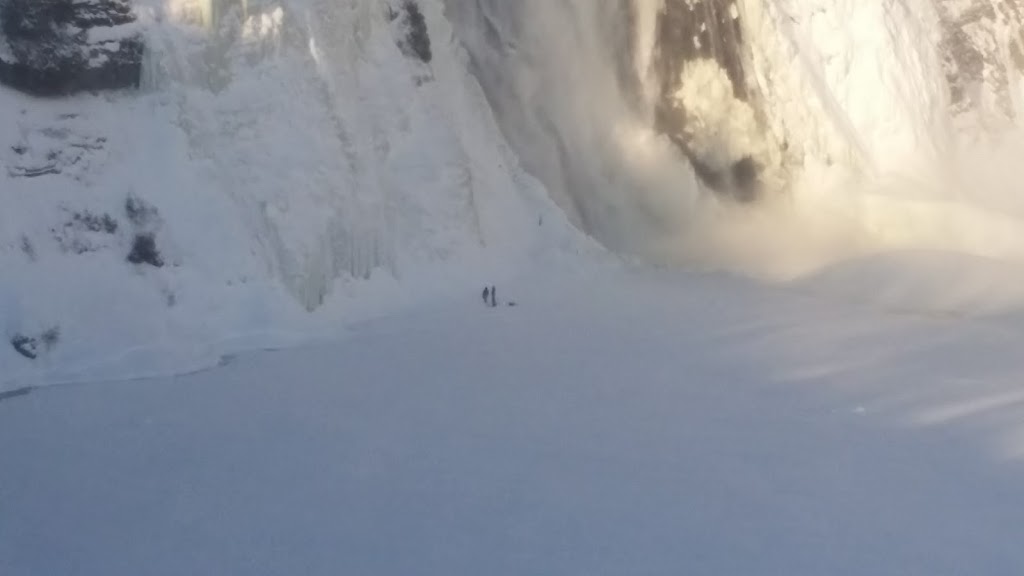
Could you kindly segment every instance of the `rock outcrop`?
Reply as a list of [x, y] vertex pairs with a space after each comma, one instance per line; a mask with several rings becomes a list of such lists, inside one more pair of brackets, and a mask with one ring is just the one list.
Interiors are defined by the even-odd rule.
[[955, 117], [972, 118], [989, 129], [1017, 122], [1024, 111], [1021, 101], [1020, 87], [1024, 73], [1024, 0], [978, 0], [964, 1], [938, 0], [937, 5], [943, 24], [942, 54], [950, 89], [950, 99]]
[[[755, 200], [760, 193], [762, 143], [757, 134], [763, 131], [757, 122], [756, 101], [750, 95], [745, 75], [743, 30], [737, 6], [733, 0], [666, 0], [658, 16], [652, 67], [658, 82], [658, 100], [654, 107], [656, 128], [671, 138], [686, 154], [697, 175], [706, 186], [740, 201]], [[733, 111], [725, 114], [707, 114], [711, 108]], [[720, 107], [721, 100], [733, 102], [730, 106]], [[712, 69], [721, 72], [711, 75], [706, 72]], [[715, 102], [704, 102], [713, 95]]]

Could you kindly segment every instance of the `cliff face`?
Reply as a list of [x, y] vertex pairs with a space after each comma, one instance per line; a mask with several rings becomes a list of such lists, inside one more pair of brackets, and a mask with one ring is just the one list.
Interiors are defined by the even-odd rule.
[[[767, 189], [786, 188], [786, 180], [812, 163], [849, 166], [875, 173], [902, 171], [921, 173], [942, 165], [951, 145], [966, 136], [997, 135], [1019, 127], [1024, 108], [1024, 0], [904, 0], [887, 5], [871, 2], [848, 5], [825, 1], [701, 0], [658, 0], [653, 46], [633, 42], [633, 50], [650, 50], [649, 68], [638, 71], [654, 95], [654, 127], [683, 149], [704, 185], [722, 194], [743, 200], [756, 198]], [[643, 20], [637, 12], [650, 9], [651, 3], [633, 1], [631, 26]]]
[[1023, 110], [1021, 101], [1022, 75], [1024, 71], [1024, 3], [1020, 0], [939, 0], [937, 4], [943, 25], [943, 38], [940, 47], [943, 56], [953, 114], [965, 123], [979, 125], [990, 129], [1018, 123]]
[[[656, 18], [655, 39], [650, 71], [655, 79], [658, 99], [654, 107], [655, 127], [670, 137], [686, 154], [699, 178], [712, 189], [743, 201], [753, 200], [758, 196], [764, 159], [760, 157], [760, 139], [750, 135], [763, 131], [758, 125], [746, 76], [744, 37], [740, 13], [733, 0], [666, 0]], [[735, 102], [733, 106], [719, 107], [723, 100]], [[713, 109], [725, 111], [726, 115], [713, 113]], [[696, 128], [701, 125], [711, 130]]]
[[129, 0], [0, 0], [0, 83], [34, 95], [43, 96], [61, 96], [78, 92], [137, 87], [141, 77], [142, 40], [134, 26], [135, 20]]
[[0, 368], [0, 391], [33, 383], [148, 375], [210, 365], [234, 347], [287, 345], [307, 335], [328, 333], [363, 314], [486, 283], [498, 283], [538, 260], [576, 253], [579, 238], [506, 146], [477, 83], [467, 70], [439, 0], [135, 0], [131, 14], [126, 3], [80, 3], [0, 0], [6, 13], [5, 71], [19, 65], [26, 75], [13, 77], [26, 92], [56, 96], [79, 90], [129, 86], [138, 81], [136, 59], [117, 60], [121, 50], [142, 50], [136, 32], [145, 40], [143, 89], [42, 98], [0, 85]]

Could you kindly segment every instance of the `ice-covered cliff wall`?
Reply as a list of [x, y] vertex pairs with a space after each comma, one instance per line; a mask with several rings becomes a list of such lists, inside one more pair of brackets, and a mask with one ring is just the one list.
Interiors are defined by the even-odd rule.
[[110, 49], [129, 36], [143, 45], [138, 89], [46, 101], [0, 89], [0, 325], [11, 346], [0, 345], [1, 374], [9, 378], [71, 379], [133, 365], [140, 370], [178, 367], [230, 347], [222, 342], [268, 343], [326, 326], [349, 313], [346, 296], [388, 284], [393, 295], [478, 282], [540, 256], [581, 246], [564, 217], [614, 250], [663, 262], [703, 262], [785, 277], [876, 249], [948, 249], [1024, 260], [1024, 203], [1016, 182], [1021, 106], [1021, 8], [1019, 0], [265, 0], [136, 0], [128, 36], [90, 35]]
[[1018, 0], [939, 0], [937, 3], [942, 24], [942, 42], [940, 46], [950, 90], [951, 102], [958, 126], [963, 130], [1004, 131], [1009, 123], [1020, 127], [1024, 106], [1022, 96], [1024, 90], [1024, 4]]
[[[982, 220], [968, 188], [977, 177], [973, 163], [962, 156], [969, 123], [989, 135], [1015, 130], [1014, 102], [1019, 101], [1020, 2], [992, 0], [622, 0], [602, 4], [578, 0], [545, 1], [447, 0], [447, 7], [504, 130], [526, 164], [585, 229], [615, 249], [689, 259], [723, 243], [741, 260], [796, 230], [808, 230], [809, 237], [792, 239], [779, 248], [786, 253], [829, 242], [843, 242], [853, 251], [896, 243], [901, 246], [955, 245], [966, 235], [972, 250], [985, 249]], [[996, 213], [1001, 237], [1014, 237], [992, 251], [1020, 253], [1015, 225]], [[756, 200], [759, 206], [736, 210], [733, 202]], [[766, 203], [789, 215], [763, 215]]]
[[0, 87], [0, 332], [0, 387], [33, 380], [50, 381], [180, 370], [206, 362], [233, 348], [290, 342], [298, 335], [338, 329], [338, 322], [379, 308], [385, 298], [394, 303], [449, 290], [477, 292], [477, 284], [496, 281], [538, 254], [547, 257], [572, 244], [570, 227], [506, 146], [437, 1], [321, 0], [137, 0], [135, 28], [146, 42], [139, 90], [38, 100]]

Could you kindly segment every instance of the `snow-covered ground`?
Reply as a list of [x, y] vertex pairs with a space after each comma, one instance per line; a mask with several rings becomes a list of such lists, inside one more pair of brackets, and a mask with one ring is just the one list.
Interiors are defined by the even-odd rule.
[[44, 388], [0, 400], [0, 572], [6, 576], [180, 574], [833, 574], [1012, 574], [1023, 564], [1024, 394], [1019, 386], [1024, 319], [1005, 306], [998, 316], [944, 314], [823, 297], [820, 282], [775, 289], [723, 275], [633, 270], [605, 266], [572, 274], [551, 274], [499, 287], [499, 298], [516, 300], [516, 307], [485, 308], [476, 293], [355, 326], [346, 337], [309, 348], [239, 355], [216, 369], [176, 378]]

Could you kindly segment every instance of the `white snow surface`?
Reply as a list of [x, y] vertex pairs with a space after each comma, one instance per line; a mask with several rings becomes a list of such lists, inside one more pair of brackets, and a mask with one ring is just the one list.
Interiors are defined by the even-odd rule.
[[965, 318], [843, 302], [805, 288], [775, 289], [724, 275], [605, 268], [570, 274], [541, 269], [545, 276], [499, 286], [499, 299], [519, 305], [485, 308], [476, 292], [361, 324], [341, 338], [305, 348], [237, 356], [214, 370], [177, 378], [45, 388], [0, 400], [0, 535], [0, 571], [4, 576], [179, 574], [447, 574], [942, 575], [1014, 573], [1024, 562], [1020, 510], [1024, 502], [1024, 395], [1019, 380], [1024, 334], [1020, 314]]
[[[754, 209], [733, 206], [703, 189], [679, 149], [653, 129], [651, 99], [652, 25], [661, 1], [632, 1], [637, 28], [632, 59], [624, 58], [623, 10], [617, 5], [581, 0], [549, 1], [447, 0], [448, 14], [467, 49], [504, 132], [522, 160], [577, 225], [616, 251], [674, 264], [701, 263], [774, 279], [791, 279], [840, 261], [890, 251], [950, 251], [972, 256], [1018, 261], [1024, 253], [1024, 224], [1016, 164], [1022, 150], [1019, 131], [1011, 121], [983, 133], [967, 128], [963, 111], [951, 103], [943, 41], [948, 31], [959, 29], [953, 4], [928, 0], [742, 0], [735, 4], [746, 41], [743, 58], [751, 94], [759, 103], [760, 138], [754, 138], [749, 116], [733, 98], [712, 98], [714, 90], [683, 86], [680, 95], [697, 108], [697, 121], [680, 128], [705, 158], [731, 159], [745, 151], [764, 163], [765, 199]], [[1013, 26], [986, 22], [979, 33], [968, 26], [965, 33], [981, 46], [991, 33], [1006, 41], [977, 54], [988, 65], [1005, 68]], [[690, 73], [704, 85], [721, 88], [724, 76], [690, 63]], [[642, 84], [640, 103], [621, 77], [633, 68]], [[999, 88], [987, 77], [977, 88], [979, 98]], [[973, 4], [991, 8], [1006, 3], [978, 0]]]

